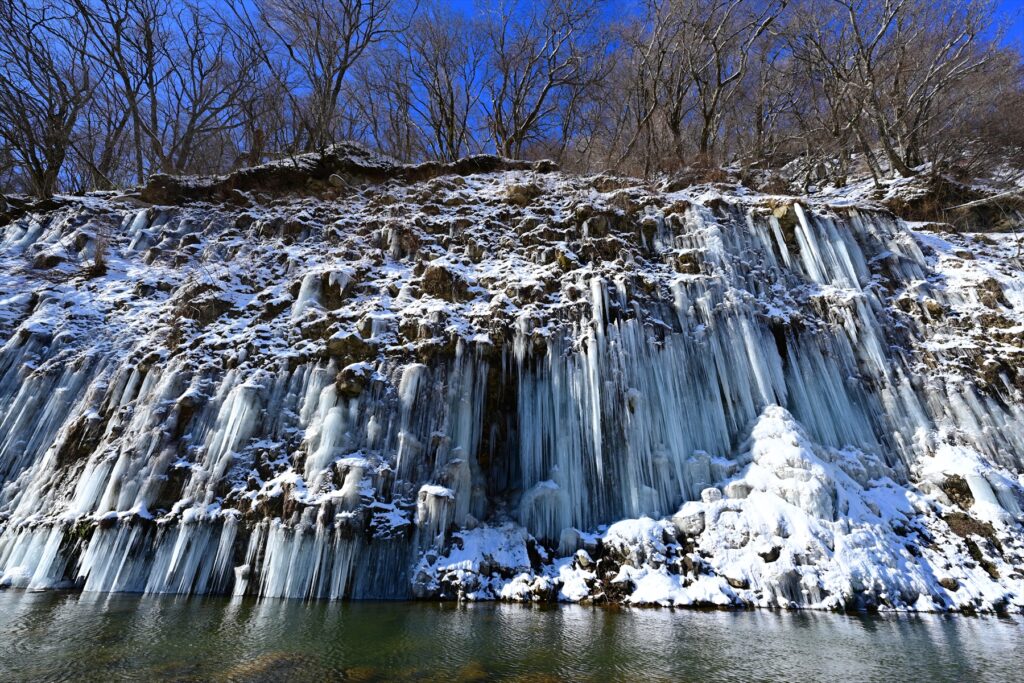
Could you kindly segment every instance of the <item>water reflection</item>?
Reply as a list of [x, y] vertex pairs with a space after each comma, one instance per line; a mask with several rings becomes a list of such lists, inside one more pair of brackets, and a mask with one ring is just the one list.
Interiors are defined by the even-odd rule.
[[0, 596], [0, 680], [109, 679], [212, 680], [303, 680], [344, 678], [348, 680], [715, 680], [888, 681], [905, 677], [928, 680], [1012, 680], [1020, 677], [1016, 647], [1024, 630], [1019, 620], [930, 616], [861, 617], [813, 613], [669, 611], [480, 604], [464, 606], [411, 603], [329, 603], [119, 595], [2, 592]]

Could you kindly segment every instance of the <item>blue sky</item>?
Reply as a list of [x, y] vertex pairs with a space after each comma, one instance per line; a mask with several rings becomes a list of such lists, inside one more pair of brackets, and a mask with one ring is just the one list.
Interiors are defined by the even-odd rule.
[[[996, 0], [996, 10], [999, 15], [997, 22], [1005, 20], [1007, 24], [1006, 43], [1015, 43], [1024, 47], [1024, 0]], [[473, 0], [449, 0], [450, 5], [470, 12], [474, 4]], [[635, 5], [635, 0], [609, 0], [609, 6], [629, 7]]]
[[999, 12], [1004, 15], [1010, 23], [1008, 29], [1006, 38], [1007, 42], [1014, 42], [1019, 45], [1024, 43], [1024, 0], [999, 0], [998, 5]]

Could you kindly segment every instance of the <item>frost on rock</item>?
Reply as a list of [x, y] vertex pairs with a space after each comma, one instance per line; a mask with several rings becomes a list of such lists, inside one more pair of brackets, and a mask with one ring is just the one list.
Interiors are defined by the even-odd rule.
[[[632, 604], [978, 611], [1024, 608], [1024, 356], [1024, 269], [1012, 235], [949, 235], [908, 224], [862, 201], [783, 198], [698, 185], [683, 191], [559, 174], [548, 165], [476, 157], [451, 164], [402, 166], [356, 147], [339, 148], [218, 178], [155, 178], [131, 207], [110, 193], [62, 198], [55, 209], [0, 225], [0, 586], [318, 598], [427, 598], [615, 602]], [[90, 268], [100, 234], [108, 243], [105, 273]]]

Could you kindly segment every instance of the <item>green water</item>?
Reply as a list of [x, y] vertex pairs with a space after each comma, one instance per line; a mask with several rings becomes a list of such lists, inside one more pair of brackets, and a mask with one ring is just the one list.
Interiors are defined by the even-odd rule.
[[720, 612], [476, 604], [465, 606], [418, 603], [305, 603], [299, 602], [0, 591], [0, 681], [71, 680], [280, 681], [333, 680], [372, 681], [398, 680], [645, 681], [654, 680], [918, 681], [1024, 680], [1024, 622], [1018, 619], [923, 616], [851, 616], [754, 611]]

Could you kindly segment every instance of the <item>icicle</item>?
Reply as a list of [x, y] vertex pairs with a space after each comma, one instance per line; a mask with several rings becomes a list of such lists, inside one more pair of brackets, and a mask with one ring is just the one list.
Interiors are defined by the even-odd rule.
[[417, 499], [416, 521], [420, 547], [425, 548], [430, 546], [443, 544], [443, 536], [447, 531], [454, 518], [456, 496], [451, 490], [440, 486], [430, 485], [425, 485], [420, 488]]
[[322, 273], [313, 271], [306, 274], [303, 278], [300, 287], [299, 293], [292, 307], [291, 316], [291, 320], [299, 320], [306, 311], [311, 306], [320, 304], [321, 298], [321, 283]]

